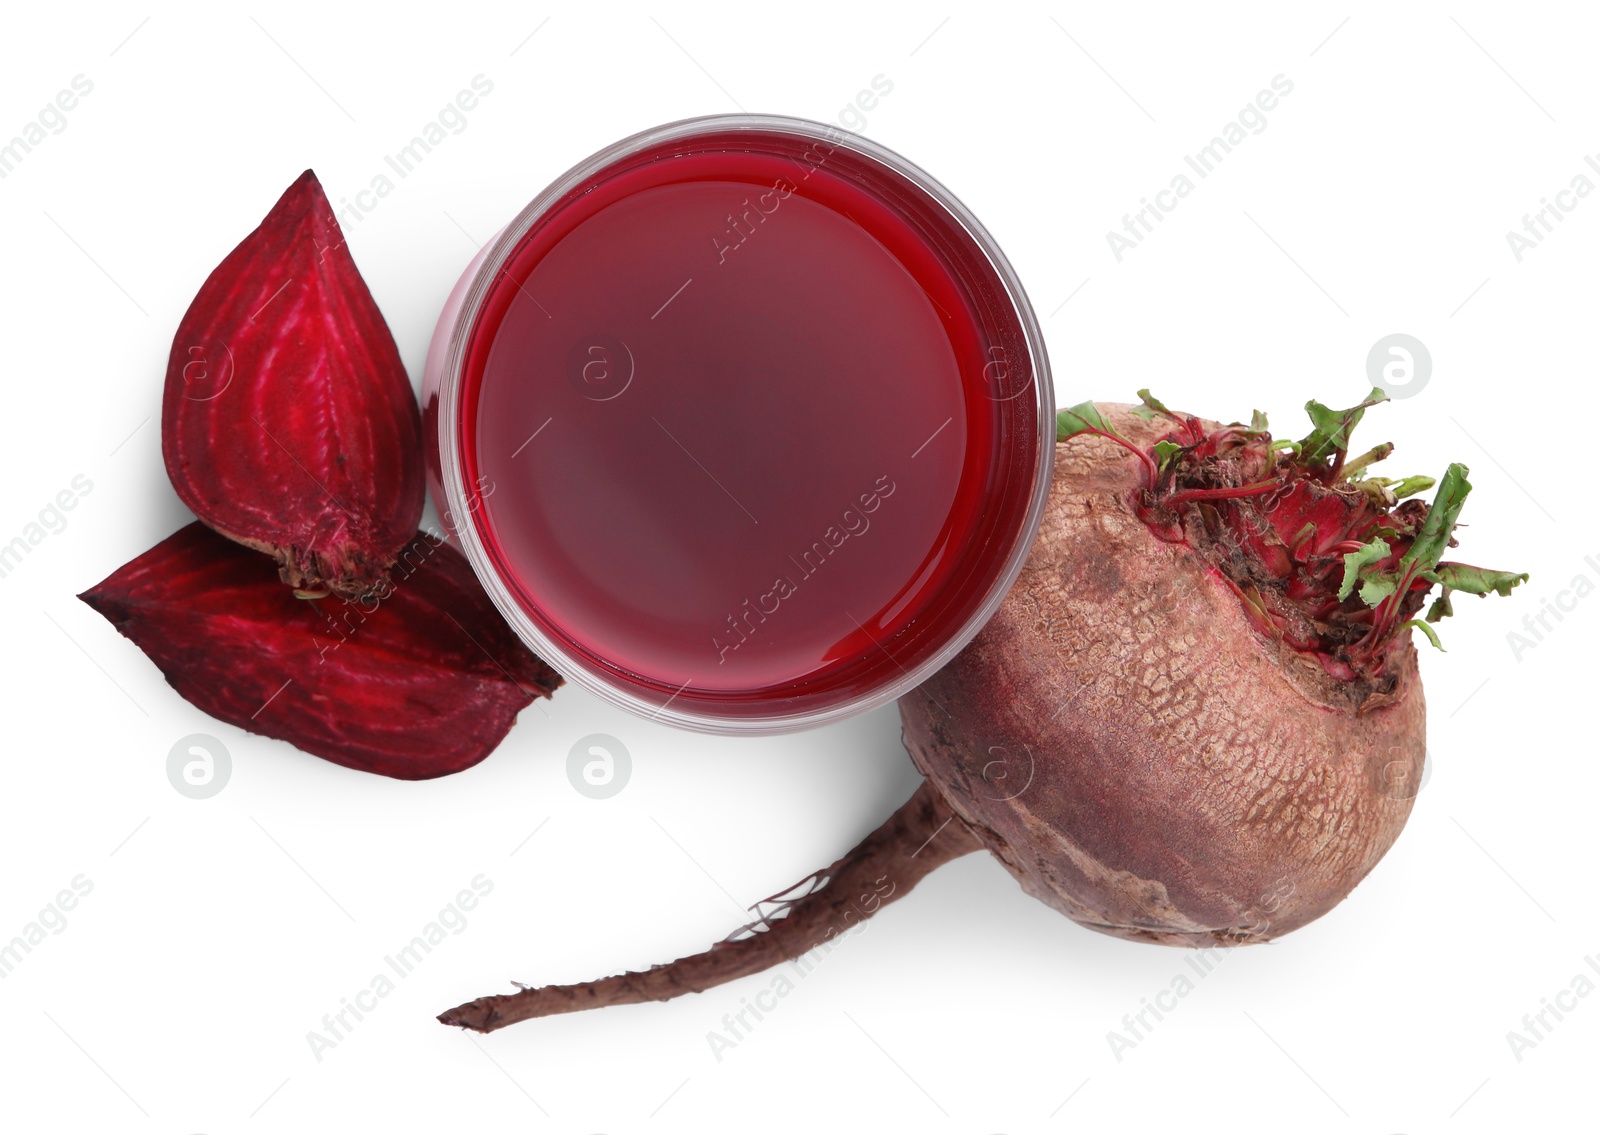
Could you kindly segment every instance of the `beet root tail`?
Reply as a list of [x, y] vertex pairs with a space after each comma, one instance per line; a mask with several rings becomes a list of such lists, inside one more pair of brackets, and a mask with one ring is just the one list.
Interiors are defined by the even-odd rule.
[[632, 972], [575, 985], [522, 988], [517, 992], [478, 998], [439, 1015], [440, 1022], [487, 1033], [522, 1020], [601, 1007], [666, 1000], [686, 993], [701, 992], [796, 958], [837, 937], [910, 890], [925, 876], [944, 863], [984, 847], [970, 829], [948, 808], [926, 782], [889, 819], [837, 862], [770, 900], [778, 908], [712, 946], [709, 950], [637, 973]]

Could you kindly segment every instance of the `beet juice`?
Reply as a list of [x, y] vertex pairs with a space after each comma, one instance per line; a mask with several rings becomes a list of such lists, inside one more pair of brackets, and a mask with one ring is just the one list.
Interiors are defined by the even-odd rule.
[[887, 701], [933, 671], [979, 629], [1021, 566], [1048, 483], [1053, 437], [1048, 373], [1027, 300], [991, 241], [948, 193], [892, 153], [833, 129], [791, 119], [733, 116], [677, 124], [626, 141], [572, 171], [493, 241], [452, 299], [430, 359], [428, 411], [439, 505], [511, 625], [565, 676], [635, 710], [688, 726], [727, 732], [799, 728]]

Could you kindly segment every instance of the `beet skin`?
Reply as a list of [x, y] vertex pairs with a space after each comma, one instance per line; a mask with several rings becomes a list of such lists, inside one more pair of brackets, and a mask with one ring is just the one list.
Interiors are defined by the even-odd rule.
[[[1057, 445], [1054, 483], [1039, 537], [1023, 573], [996, 616], [958, 658], [900, 704], [907, 746], [920, 771], [1030, 894], [1082, 924], [1120, 937], [1177, 945], [1240, 943], [1273, 938], [1315, 919], [1341, 901], [1392, 845], [1408, 817], [1424, 759], [1424, 704], [1414, 648], [1403, 642], [1389, 661], [1398, 679], [1392, 702], [1359, 714], [1341, 686], [1309, 658], [1261, 636], [1228, 583], [1189, 545], [1159, 540], [1132, 509], [1141, 466], [1134, 455], [1101, 437], [1080, 437]], [[1104, 405], [1105, 417], [1136, 446], [1151, 446], [1168, 426]]]

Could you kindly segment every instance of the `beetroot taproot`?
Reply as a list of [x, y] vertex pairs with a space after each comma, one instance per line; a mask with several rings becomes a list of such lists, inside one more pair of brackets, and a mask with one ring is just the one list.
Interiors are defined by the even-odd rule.
[[1174, 412], [1142, 391], [1140, 407], [1085, 403], [1059, 414], [1054, 480], [1042, 527], [1024, 571], [995, 617], [954, 661], [900, 702], [905, 744], [926, 780], [909, 802], [855, 849], [712, 950], [636, 974], [481, 998], [442, 1014], [441, 1022], [486, 1032], [531, 1017], [697, 992], [814, 950], [900, 896], [940, 863], [986, 847], [1030, 894], [1083, 925], [1131, 940], [1181, 946], [1239, 945], [1273, 939], [1327, 912], [1350, 892], [1391, 846], [1408, 818], [1425, 757], [1425, 711], [1411, 629], [1438, 638], [1418, 613], [1430, 587], [1443, 589], [1427, 619], [1448, 615], [1450, 591], [1506, 594], [1527, 576], [1442, 561], [1469, 485], [1464, 467], [1451, 465], [1430, 508], [1407, 498], [1432, 486], [1431, 478], [1386, 479], [1370, 472], [1391, 445], [1348, 458], [1349, 433], [1382, 392], [1345, 412], [1308, 403], [1315, 429], [1300, 442], [1273, 441], [1263, 416], [1230, 427]]

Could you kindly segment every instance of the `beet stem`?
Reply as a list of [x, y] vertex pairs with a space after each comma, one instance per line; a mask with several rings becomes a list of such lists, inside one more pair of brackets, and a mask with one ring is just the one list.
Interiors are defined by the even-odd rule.
[[1281, 482], [1277, 480], [1268, 480], [1242, 486], [1232, 487], [1186, 490], [1175, 494], [1165, 502], [1170, 506], [1174, 506], [1192, 501], [1224, 499], [1234, 499], [1264, 494], [1280, 486]]
[[827, 869], [782, 894], [813, 884], [806, 893], [785, 902], [786, 914], [753, 922], [704, 952], [638, 973], [629, 973], [575, 985], [521, 988], [515, 993], [485, 996], [452, 1009], [437, 1017], [442, 1023], [488, 1033], [522, 1020], [606, 1006], [667, 1000], [685, 993], [701, 992], [796, 958], [834, 938], [909, 891], [932, 870], [956, 858], [982, 849], [983, 844], [925, 782], [887, 821]]
[[1090, 428], [1081, 432], [1105, 438], [1112, 441], [1132, 453], [1141, 460], [1146, 470], [1152, 488], [1158, 483], [1159, 469], [1154, 460], [1146, 451], [1134, 445], [1117, 434], [1096, 429]]

